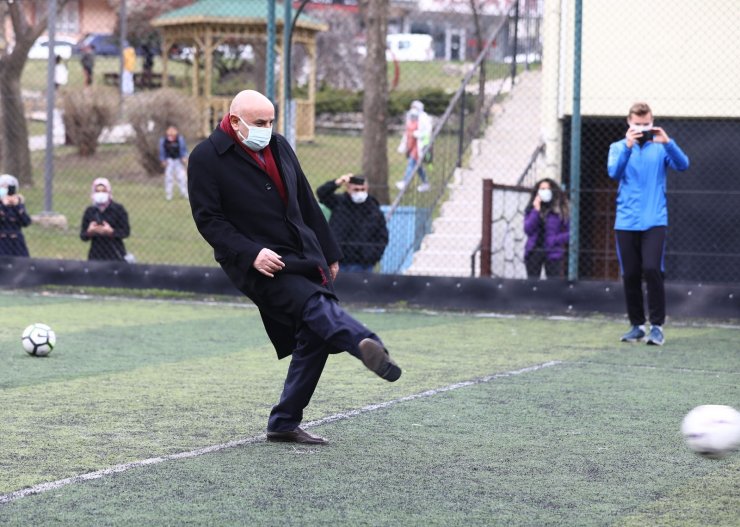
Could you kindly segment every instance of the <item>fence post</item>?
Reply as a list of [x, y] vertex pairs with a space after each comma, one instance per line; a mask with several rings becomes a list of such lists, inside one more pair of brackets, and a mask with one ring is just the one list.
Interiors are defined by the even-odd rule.
[[267, 32], [266, 63], [266, 74], [265, 81], [266, 97], [275, 104], [275, 54], [276, 30], [276, 9], [275, 0], [268, 0]]
[[581, 112], [580, 108], [581, 88], [581, 53], [582, 17], [582, 0], [575, 0], [575, 20], [573, 82], [573, 106], [571, 128], [570, 191], [571, 211], [568, 268], [568, 279], [572, 281], [577, 280], [579, 276], [579, 242], [580, 196], [581, 134]]
[[[54, 130], [55, 98], [57, 93], [52, 89], [47, 89], [46, 96], [46, 132], [45, 171], [44, 212], [52, 212], [54, 162], [54, 146], [53, 142]], [[55, 40], [55, 36], [57, 5], [57, 0], [51, 0], [48, 5], [48, 41], [47, 80], [47, 86], [54, 86], [55, 62], [56, 57], [54, 44]]]
[[512, 55], [511, 69], [512, 87], [513, 87], [516, 75], [517, 69], [517, 60], [516, 58], [518, 50], [518, 33], [519, 11], [519, 0], [515, 0], [514, 28], [514, 33]]
[[464, 87], [461, 94], [460, 103], [460, 123], [459, 127], [458, 148], [458, 152], [457, 163], [456, 165], [459, 169], [462, 165], [462, 160], [464, 148], [465, 136], [465, 115], [466, 99], [466, 95]]
[[492, 227], [493, 183], [492, 179], [483, 179], [482, 223], [481, 249], [480, 264], [480, 277], [491, 277], [491, 259], [492, 237]]

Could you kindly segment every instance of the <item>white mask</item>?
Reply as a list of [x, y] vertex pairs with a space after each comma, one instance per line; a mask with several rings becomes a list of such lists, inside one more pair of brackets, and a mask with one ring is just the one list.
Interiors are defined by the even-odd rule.
[[245, 139], [239, 130], [237, 131], [242, 143], [251, 150], [256, 152], [264, 149], [269, 144], [272, 133], [272, 127], [250, 127], [240, 116], [239, 119], [248, 129], [248, 135]]
[[631, 129], [637, 132], [644, 132], [649, 131], [653, 129], [653, 124], [651, 123], [647, 125], [630, 125], [630, 129]]
[[359, 204], [363, 203], [367, 200], [368, 196], [368, 193], [364, 191], [361, 191], [357, 192], [351, 193], [350, 197], [354, 203]]
[[0, 198], [3, 198], [7, 196], [8, 192], [8, 188], [6, 187], [0, 187]]
[[106, 192], [94, 192], [92, 198], [93, 198], [93, 202], [97, 205], [103, 205], [109, 202], [109, 194]]
[[553, 195], [552, 194], [552, 190], [548, 188], [543, 188], [545, 189], [539, 189], [538, 192], [538, 196], [540, 197], [541, 201], [545, 203], [549, 203], [552, 199]]

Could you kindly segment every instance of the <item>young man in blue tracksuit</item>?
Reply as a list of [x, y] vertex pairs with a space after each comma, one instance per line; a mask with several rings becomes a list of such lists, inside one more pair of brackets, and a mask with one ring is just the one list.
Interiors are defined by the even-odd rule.
[[[646, 340], [648, 344], [661, 345], [665, 342], [662, 327], [665, 320], [664, 259], [667, 224], [666, 189], [666, 166], [678, 171], [685, 171], [689, 165], [688, 157], [661, 127], [654, 126], [652, 111], [646, 103], [636, 103], [630, 109], [627, 120], [629, 127], [624, 139], [610, 145], [608, 160], [608, 175], [619, 182], [615, 227], [617, 243], [617, 252], [623, 279], [630, 330], [620, 339], [624, 342], [636, 342]], [[650, 332], [646, 335], [642, 285], [642, 276], [646, 280], [649, 312]]]

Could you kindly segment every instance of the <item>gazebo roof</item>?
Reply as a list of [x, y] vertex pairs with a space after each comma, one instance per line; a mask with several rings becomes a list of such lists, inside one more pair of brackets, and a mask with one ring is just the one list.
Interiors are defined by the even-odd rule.
[[[249, 24], [262, 25], [266, 23], [268, 13], [267, 8], [268, 4], [267, 0], [197, 0], [193, 4], [164, 13], [152, 21], [152, 25], [159, 27], [193, 24], [223, 23], [232, 24]], [[296, 26], [307, 30], [321, 31], [326, 29], [326, 25], [317, 19], [301, 15], [297, 22]], [[276, 3], [276, 25], [282, 25], [284, 18], [284, 8], [282, 3]]]

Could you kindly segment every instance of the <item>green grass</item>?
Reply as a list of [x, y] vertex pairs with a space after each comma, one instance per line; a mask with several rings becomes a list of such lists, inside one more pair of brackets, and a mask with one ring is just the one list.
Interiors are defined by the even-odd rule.
[[[558, 365], [401, 403], [314, 428], [333, 442], [322, 448], [254, 443], [194, 458], [167, 461], [0, 505], [0, 523], [10, 525], [181, 525], [357, 525], [737, 525], [739, 521], [740, 453], [719, 461], [704, 460], [686, 449], [678, 430], [682, 416], [695, 405], [707, 403], [738, 405], [740, 364], [736, 349], [740, 328], [668, 325], [666, 347], [628, 346], [616, 342], [624, 323], [601, 318], [565, 321], [534, 318], [508, 319], [397, 310], [386, 313], [352, 310], [358, 318], [380, 334], [405, 372], [397, 384], [382, 383], [346, 353], [332, 356], [305, 417], [307, 421], [463, 381], [555, 360]], [[276, 360], [255, 310], [242, 302], [228, 304], [35, 294], [0, 293], [0, 405], [3, 409], [3, 439], [0, 443], [0, 494], [132, 461], [180, 452], [260, 434], [279, 394], [287, 362]], [[17, 340], [25, 325], [33, 321], [47, 322], [58, 331], [58, 346], [47, 359], [28, 357]]]
[[[43, 60], [27, 60], [21, 79], [23, 89], [45, 93], [47, 88], [47, 62]], [[97, 56], [93, 72], [94, 76], [94, 84], [102, 85], [104, 73], [117, 73], [121, 70], [119, 57]], [[69, 73], [68, 83], [65, 89], [69, 90], [81, 88], [84, 84], [84, 76], [79, 56], [74, 56], [66, 62]], [[189, 84], [191, 76], [191, 66], [183, 62], [168, 61], [168, 74], [175, 76], [178, 81]], [[158, 57], [154, 63], [153, 72], [162, 73], [162, 60]], [[138, 56], [136, 71], [141, 71], [142, 59]]]

